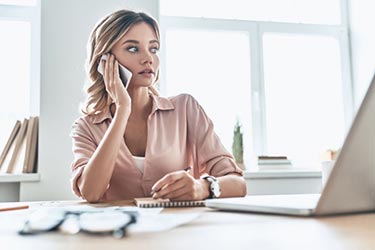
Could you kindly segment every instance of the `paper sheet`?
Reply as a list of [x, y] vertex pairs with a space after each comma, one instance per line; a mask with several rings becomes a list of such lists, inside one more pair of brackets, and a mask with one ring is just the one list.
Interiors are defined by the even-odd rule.
[[[144, 233], [155, 232], [165, 231], [179, 226], [190, 222], [199, 217], [200, 213], [181, 213], [171, 214], [173, 213], [164, 214], [144, 214], [139, 217], [137, 223], [129, 226], [128, 231], [129, 234]], [[147, 208], [147, 210], [149, 209], [151, 208]]]

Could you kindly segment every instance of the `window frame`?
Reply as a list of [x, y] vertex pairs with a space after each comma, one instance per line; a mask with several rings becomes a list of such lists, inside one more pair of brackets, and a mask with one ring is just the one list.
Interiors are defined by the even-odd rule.
[[[245, 147], [249, 149], [251, 154], [267, 155], [267, 146], [266, 115], [264, 81], [263, 44], [262, 39], [264, 33], [298, 34], [305, 35], [317, 35], [331, 37], [337, 40], [340, 49], [341, 71], [343, 98], [343, 103], [345, 119], [345, 127], [348, 129], [354, 116], [354, 100], [352, 80], [350, 50], [348, 20], [348, 5], [347, 0], [340, 0], [341, 16], [341, 25], [335, 25], [309, 24], [296, 23], [276, 22], [237, 20], [196, 17], [165, 16], [160, 14], [159, 19], [161, 30], [162, 49], [161, 52], [161, 66], [165, 73], [161, 75], [160, 93], [166, 94], [166, 73], [168, 70], [166, 67], [166, 32], [170, 29], [184, 29], [226, 31], [240, 31], [249, 33], [250, 62], [251, 82], [251, 93], [252, 132], [252, 141], [249, 146], [245, 140]], [[245, 162], [248, 170], [253, 170], [256, 166], [249, 162]]]
[[40, 99], [40, 88], [41, 48], [41, 4], [40, 0], [35, 0], [35, 6], [25, 5], [18, 5], [0, 4], [0, 20], [15, 21], [25, 21], [30, 23], [31, 30], [30, 31], [31, 36], [30, 53], [30, 74], [29, 87], [30, 91], [29, 96], [29, 114], [25, 114], [25, 116], [30, 115], [39, 115]]

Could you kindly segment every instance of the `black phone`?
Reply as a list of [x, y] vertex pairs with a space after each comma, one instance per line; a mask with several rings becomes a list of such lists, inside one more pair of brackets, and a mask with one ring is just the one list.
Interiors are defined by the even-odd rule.
[[[131, 76], [132, 78], [132, 73], [124, 66], [119, 63], [119, 69], [120, 79], [122, 80], [123, 84], [125, 87], [126, 88], [128, 87], [130, 80]], [[108, 55], [106, 54], [102, 56], [99, 64], [97, 69], [99, 73], [103, 75], [103, 61], [106, 61], [108, 57]]]

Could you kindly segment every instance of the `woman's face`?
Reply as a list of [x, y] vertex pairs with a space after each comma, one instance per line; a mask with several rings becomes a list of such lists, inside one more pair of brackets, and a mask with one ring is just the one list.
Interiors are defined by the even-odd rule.
[[116, 43], [112, 49], [112, 53], [118, 61], [121, 64], [131, 71], [133, 75], [131, 81], [129, 88], [137, 86], [150, 86], [155, 80], [159, 67], [159, 58], [158, 53], [160, 44], [153, 29], [147, 24], [143, 22], [136, 24]]

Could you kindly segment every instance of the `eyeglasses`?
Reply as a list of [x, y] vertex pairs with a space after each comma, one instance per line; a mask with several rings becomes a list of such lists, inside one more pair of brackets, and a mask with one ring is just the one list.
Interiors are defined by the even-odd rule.
[[70, 234], [75, 234], [81, 231], [86, 233], [95, 234], [111, 234], [116, 238], [121, 238], [125, 236], [127, 227], [137, 221], [138, 213], [135, 211], [127, 211], [119, 209], [107, 208], [91, 209], [87, 210], [71, 209], [67, 209], [56, 207], [49, 207], [47, 208], [41, 208], [31, 214], [25, 222], [22, 229], [18, 233], [22, 235], [30, 235], [59, 230], [62, 232]]

